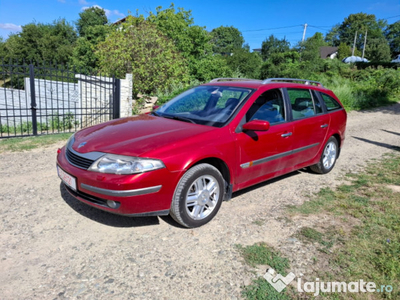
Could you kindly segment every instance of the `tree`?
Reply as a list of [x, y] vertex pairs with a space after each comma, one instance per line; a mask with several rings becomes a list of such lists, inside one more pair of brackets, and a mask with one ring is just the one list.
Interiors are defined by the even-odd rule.
[[364, 36], [367, 29], [368, 31], [368, 38], [379, 38], [383, 37], [383, 30], [386, 25], [386, 21], [382, 20], [377, 20], [374, 14], [356, 13], [358, 14], [350, 14], [342, 23], [335, 26], [328, 33], [326, 37], [326, 41], [333, 46], [338, 46], [342, 42], [348, 45], [353, 45], [354, 38], [357, 31], [357, 37], [356, 48], [361, 49], [363, 46], [364, 40]]
[[338, 49], [337, 54], [338, 52], [337, 58], [341, 60], [342, 60], [347, 57], [352, 55], [352, 51], [350, 46], [342, 42], [341, 44], [340, 42]]
[[128, 17], [120, 29], [112, 32], [108, 35], [105, 41], [99, 44], [96, 54], [98, 56], [100, 69], [109, 75], [113, 75], [122, 78], [127, 73], [133, 73], [133, 86], [136, 92], [147, 94], [153, 93], [158, 89], [165, 89], [175, 82], [186, 82], [188, 79], [188, 71], [186, 61], [178, 51], [173, 42], [166, 36], [157, 29], [155, 25], [145, 21], [143, 18], [138, 18]]
[[22, 60], [44, 61], [62, 63], [67, 63], [70, 59], [77, 36], [72, 25], [71, 25], [63, 19], [59, 19], [51, 24], [32, 23], [22, 26], [22, 30], [20, 33], [10, 35], [5, 44], [7, 54], [7, 58]]
[[234, 72], [239, 71], [244, 77], [251, 78], [259, 78], [260, 74], [260, 68], [262, 64], [262, 59], [259, 53], [254, 52], [250, 53], [248, 48], [237, 48], [239, 49], [234, 49], [232, 55], [226, 56], [225, 58], [230, 69]]
[[394, 22], [396, 23], [391, 24], [386, 28], [385, 33], [386, 38], [389, 42], [389, 44], [391, 52], [391, 56], [393, 57], [398, 54], [400, 54], [400, 21]]
[[90, 26], [85, 29], [85, 35], [77, 39], [75, 47], [74, 47], [71, 59], [71, 63], [81, 71], [79, 72], [90, 72], [96, 69], [98, 64], [98, 58], [95, 52], [98, 44], [106, 39], [106, 36], [110, 33], [116, 29], [112, 26], [108, 25], [96, 25], [94, 26]]
[[368, 41], [366, 47], [365, 54], [366, 58], [367, 58], [372, 61], [379, 61], [383, 62], [386, 61], [390, 61], [391, 55], [390, 48], [385, 38], [381, 37], [381, 38], [368, 39]]
[[191, 66], [191, 73], [197, 80], [202, 81], [209, 81], [212, 79], [220, 77], [231, 77], [232, 71], [228, 66], [226, 60], [220, 55], [209, 55], [194, 62]]
[[322, 46], [326, 46], [326, 42], [324, 40], [323, 34], [319, 32], [317, 32], [311, 37], [307, 38], [304, 42], [300, 42], [298, 48], [301, 55], [301, 60], [310, 62], [314, 62], [321, 60], [320, 53], [320, 49]]
[[228, 27], [224, 26], [219, 26], [221, 27], [216, 28], [211, 31], [211, 35], [212, 37], [211, 41], [213, 45], [213, 52], [224, 55], [229, 55], [237, 49], [241, 49], [244, 42], [244, 39], [240, 31], [236, 28], [232, 26]]
[[177, 48], [186, 59], [191, 57], [197, 59], [204, 57], [204, 56], [212, 53], [212, 47], [210, 43], [210, 36], [204, 27], [196, 26], [191, 15], [191, 11], [186, 11], [182, 8], [178, 8], [177, 12], [173, 4], [168, 8], [163, 10], [161, 6], [156, 8], [156, 12], [155, 14], [151, 12], [147, 18], [148, 21], [156, 25], [158, 29], [172, 40]]
[[80, 18], [76, 21], [76, 24], [78, 32], [81, 37], [85, 36], [86, 34], [87, 29], [93, 26], [100, 25], [104, 25], [108, 23], [108, 20], [106, 15], [104, 9], [94, 6], [84, 10], [84, 11], [79, 14]]
[[269, 58], [271, 54], [276, 53], [282, 53], [288, 51], [290, 47], [290, 43], [285, 39], [287, 38], [279, 39], [274, 37], [274, 35], [270, 35], [262, 44], [261, 55], [262, 53], [262, 58], [265, 60]]

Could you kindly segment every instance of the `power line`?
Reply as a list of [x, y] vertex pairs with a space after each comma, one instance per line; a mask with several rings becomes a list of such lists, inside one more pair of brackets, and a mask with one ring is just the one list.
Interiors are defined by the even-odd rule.
[[273, 28], [258, 29], [254, 30], [245, 30], [241, 32], [251, 32], [260, 31], [275, 30], [281, 29], [292, 28], [302, 26], [304, 25], [294, 25], [292, 26], [279, 27]]

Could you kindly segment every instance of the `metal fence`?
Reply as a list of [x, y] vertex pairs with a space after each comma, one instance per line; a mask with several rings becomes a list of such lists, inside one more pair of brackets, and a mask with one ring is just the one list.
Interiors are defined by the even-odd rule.
[[79, 129], [104, 122], [112, 119], [119, 118], [120, 108], [120, 79], [96, 75], [85, 75], [64, 67], [44, 65], [4, 63], [0, 63], [0, 138], [68, 132], [73, 132]]

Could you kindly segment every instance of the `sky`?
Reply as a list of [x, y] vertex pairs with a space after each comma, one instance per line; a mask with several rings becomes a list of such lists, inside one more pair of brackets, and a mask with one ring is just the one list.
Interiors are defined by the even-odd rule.
[[156, 7], [161, 6], [166, 9], [173, 2], [176, 8], [181, 7], [187, 10], [191, 10], [195, 25], [203, 26], [209, 31], [220, 26], [234, 26], [242, 32], [245, 42], [249, 44], [250, 49], [260, 48], [263, 41], [272, 34], [276, 37], [285, 38], [294, 46], [302, 39], [304, 24], [308, 24], [305, 38], [310, 37], [317, 32], [327, 33], [331, 27], [342, 22], [351, 14], [363, 12], [369, 14], [373, 14], [379, 19], [386, 19], [389, 24], [400, 20], [400, 0], [338, 0], [330, 1], [322, 0], [318, 1], [312, 0], [247, 0], [197, 0], [193, 1], [169, 0], [93, 0], [4, 0], [0, 0], [0, 35], [5, 41], [10, 33], [16, 33], [21, 30], [21, 26], [34, 22], [41, 23], [50, 23], [60, 18], [64, 18], [69, 22], [74, 23], [79, 17], [79, 13], [86, 8], [97, 5], [104, 9], [110, 21], [113, 22], [130, 14], [136, 15], [136, 11], [146, 17], [150, 11], [155, 12]]

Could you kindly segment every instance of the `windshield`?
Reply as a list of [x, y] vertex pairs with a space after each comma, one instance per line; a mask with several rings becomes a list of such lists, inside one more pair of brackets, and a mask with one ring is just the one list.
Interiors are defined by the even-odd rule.
[[219, 127], [223, 126], [235, 111], [238, 106], [252, 91], [251, 89], [220, 86], [199, 86], [183, 93], [166, 103], [156, 110], [155, 114], [164, 117], [200, 124]]

